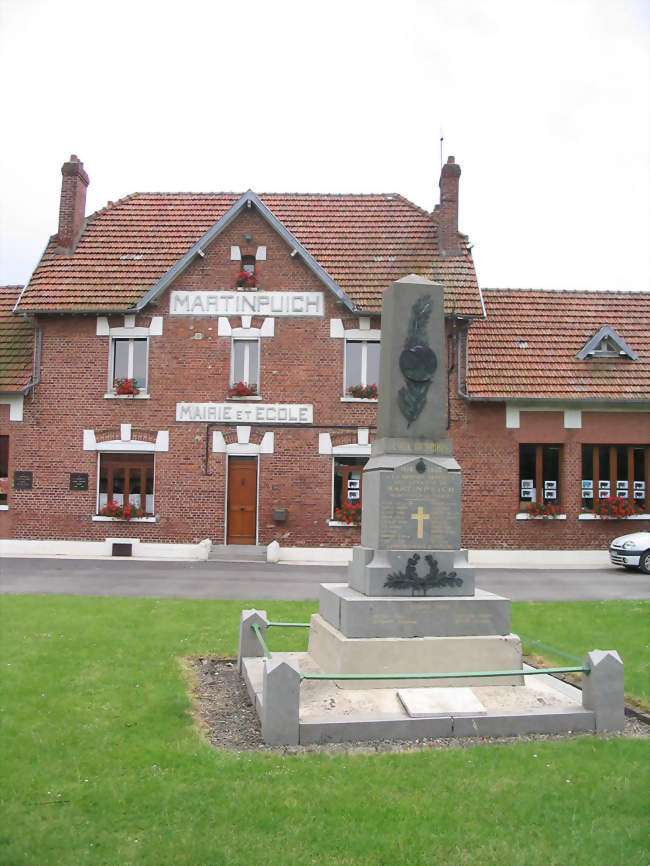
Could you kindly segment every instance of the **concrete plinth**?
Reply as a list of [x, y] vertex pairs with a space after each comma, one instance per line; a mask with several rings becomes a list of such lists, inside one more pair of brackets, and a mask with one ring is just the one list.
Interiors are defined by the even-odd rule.
[[319, 615], [347, 638], [392, 638], [508, 635], [510, 631], [510, 600], [479, 589], [470, 598], [369, 597], [344, 584], [320, 584]]
[[[438, 637], [396, 637], [348, 638], [317, 613], [311, 619], [308, 655], [323, 672], [353, 674], [365, 673], [382, 674], [401, 674], [449, 672], [478, 672], [494, 670], [519, 670], [522, 666], [521, 643], [517, 634], [497, 635]], [[378, 680], [335, 680], [340, 687], [358, 689], [449, 686], [464, 686], [492, 684], [507, 685], [523, 685], [523, 676], [505, 676], [487, 679], [481, 677]]]

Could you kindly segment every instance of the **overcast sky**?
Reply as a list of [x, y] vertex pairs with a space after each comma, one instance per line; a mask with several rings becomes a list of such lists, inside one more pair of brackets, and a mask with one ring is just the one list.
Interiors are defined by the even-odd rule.
[[481, 286], [599, 289], [649, 289], [649, 80], [650, 2], [646, 0], [269, 0], [186, 0], [180, 3], [155, 0], [0, 0], [0, 73], [4, 130], [0, 142], [0, 284], [26, 282], [57, 223], [62, 163], [77, 153], [90, 177], [87, 214], [134, 191], [398, 192], [429, 211], [438, 201], [441, 128], [444, 159], [452, 153], [461, 166], [460, 229], [470, 237]]

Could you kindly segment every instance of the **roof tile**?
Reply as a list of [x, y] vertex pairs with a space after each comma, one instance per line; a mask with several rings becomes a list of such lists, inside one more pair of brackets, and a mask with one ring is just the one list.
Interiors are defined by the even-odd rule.
[[[437, 213], [430, 214], [398, 195], [260, 194], [260, 199], [319, 263], [360, 309], [380, 310], [383, 290], [393, 281], [414, 272], [445, 285], [447, 311], [469, 316], [482, 316], [482, 306], [471, 253], [466, 249], [458, 256], [444, 257], [439, 254], [437, 239]], [[19, 303], [24, 310], [113, 310], [131, 308], [241, 197], [235, 193], [135, 193], [92, 214], [73, 254], [59, 253], [52, 238]]]
[[[599, 400], [650, 400], [650, 293], [632, 292], [615, 292], [483, 289], [487, 319], [474, 322], [469, 330], [469, 357], [468, 392], [474, 398], [566, 399]], [[638, 355], [637, 362], [627, 358], [587, 358], [581, 361], [575, 356], [603, 325], [610, 325]]]
[[21, 316], [12, 315], [12, 311], [23, 286], [0, 286], [0, 391], [7, 392], [14, 392], [21, 391], [28, 383], [32, 370], [32, 362], [34, 339], [34, 328], [28, 321]]

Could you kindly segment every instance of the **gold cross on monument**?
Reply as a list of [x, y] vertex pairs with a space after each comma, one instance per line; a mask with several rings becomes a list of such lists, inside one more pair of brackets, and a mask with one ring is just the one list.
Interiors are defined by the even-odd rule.
[[411, 519], [417, 520], [418, 524], [417, 533], [417, 538], [422, 540], [423, 536], [423, 524], [424, 520], [430, 519], [430, 514], [425, 513], [422, 506], [420, 505], [416, 513], [411, 514]]

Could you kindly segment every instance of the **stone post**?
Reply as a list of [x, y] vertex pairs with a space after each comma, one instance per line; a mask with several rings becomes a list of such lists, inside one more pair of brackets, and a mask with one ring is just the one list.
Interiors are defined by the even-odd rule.
[[263, 674], [262, 735], [265, 743], [275, 745], [297, 745], [299, 741], [299, 721], [300, 675], [298, 662], [294, 660], [265, 659]]
[[241, 614], [237, 666], [238, 672], [242, 674], [242, 659], [250, 657], [259, 657], [264, 655], [263, 651], [257, 636], [252, 627], [253, 623], [258, 623], [262, 636], [266, 641], [266, 632], [268, 624], [268, 618], [265, 610], [247, 609], [243, 609]]
[[608, 651], [594, 650], [585, 656], [582, 664], [590, 666], [590, 673], [583, 673], [582, 682], [582, 699], [583, 707], [595, 713], [596, 732], [619, 731], [624, 728], [624, 690], [623, 663], [617, 651]]

